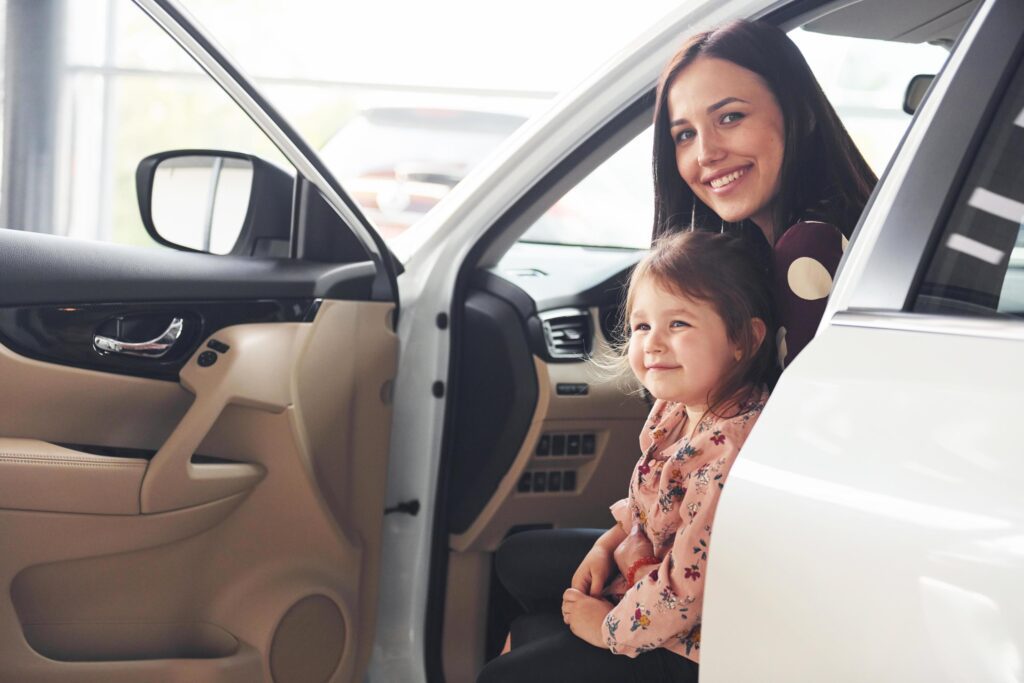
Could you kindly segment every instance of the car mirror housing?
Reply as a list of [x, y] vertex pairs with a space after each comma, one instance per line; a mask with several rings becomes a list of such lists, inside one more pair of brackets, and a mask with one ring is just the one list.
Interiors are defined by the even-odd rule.
[[903, 107], [903, 111], [908, 114], [913, 115], [923, 100], [931, 84], [936, 75], [920, 74], [913, 77], [908, 84], [904, 98]]
[[142, 221], [149, 235], [158, 243], [180, 250], [221, 254], [288, 257], [291, 232], [291, 205], [294, 180], [288, 173], [253, 155], [218, 150], [172, 150], [145, 157], [136, 168], [137, 193]]

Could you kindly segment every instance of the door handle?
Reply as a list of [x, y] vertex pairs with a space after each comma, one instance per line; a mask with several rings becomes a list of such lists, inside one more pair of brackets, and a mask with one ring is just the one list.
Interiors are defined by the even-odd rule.
[[113, 354], [151, 358], [160, 358], [167, 354], [181, 335], [183, 328], [183, 319], [175, 316], [165, 331], [160, 335], [152, 340], [141, 342], [127, 342], [100, 335], [94, 335], [93, 344], [94, 350], [102, 354]]

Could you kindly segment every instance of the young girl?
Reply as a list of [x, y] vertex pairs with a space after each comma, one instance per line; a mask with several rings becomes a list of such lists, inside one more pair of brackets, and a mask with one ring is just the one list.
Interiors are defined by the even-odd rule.
[[624, 362], [656, 401], [640, 437], [642, 455], [632, 475], [627, 497], [610, 507], [617, 524], [600, 537], [583, 559], [562, 599], [561, 615], [572, 634], [533, 627], [516, 643], [511, 652], [488, 663], [479, 681], [504, 681], [696, 681], [704, 587], [714, 513], [726, 476], [768, 395], [763, 382], [774, 362], [765, 331], [773, 325], [771, 296], [766, 273], [742, 239], [693, 230], [662, 238], [633, 272], [626, 301]]

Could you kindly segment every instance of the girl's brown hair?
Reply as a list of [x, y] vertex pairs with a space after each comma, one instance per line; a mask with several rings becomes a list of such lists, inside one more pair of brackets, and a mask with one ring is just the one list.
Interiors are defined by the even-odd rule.
[[[630, 332], [629, 319], [638, 283], [653, 280], [665, 290], [709, 303], [724, 323], [729, 340], [740, 347], [742, 357], [707, 399], [710, 413], [724, 417], [719, 411], [731, 405], [740, 406], [759, 397], [762, 385], [771, 383], [774, 366], [774, 315], [768, 274], [745, 242], [733, 236], [703, 231], [685, 231], [672, 233], [658, 239], [649, 254], [636, 266], [631, 275], [624, 306], [620, 352], [625, 355]], [[759, 344], [752, 326], [752, 318], [760, 318], [766, 326], [765, 337]]]
[[714, 58], [729, 61], [756, 74], [772, 92], [782, 112], [785, 138], [778, 193], [772, 211], [774, 243], [795, 221], [812, 219], [831, 223], [849, 238], [877, 180], [822, 91], [801, 52], [782, 30], [771, 24], [738, 20], [691, 37], [668, 63], [659, 81], [655, 104], [653, 170], [655, 193], [654, 237], [664, 234], [682, 219], [689, 223], [693, 214], [697, 228], [719, 229], [720, 218], [696, 197], [680, 176], [677, 168], [674, 142], [671, 136], [667, 97], [678, 76], [698, 58]]

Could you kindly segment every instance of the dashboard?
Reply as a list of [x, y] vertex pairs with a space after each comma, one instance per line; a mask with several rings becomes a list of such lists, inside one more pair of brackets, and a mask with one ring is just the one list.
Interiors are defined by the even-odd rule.
[[453, 382], [453, 426], [449, 452], [451, 490], [459, 494], [448, 496], [450, 544], [454, 551], [492, 552], [505, 536], [521, 529], [611, 525], [608, 505], [625, 495], [629, 474], [638, 454], [637, 437], [650, 406], [626, 385], [586, 359], [609, 353], [627, 278], [644, 251], [521, 242], [514, 245], [495, 266], [475, 271], [464, 300], [456, 345]]

